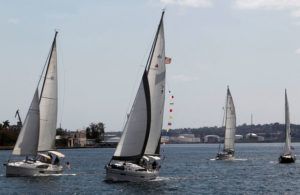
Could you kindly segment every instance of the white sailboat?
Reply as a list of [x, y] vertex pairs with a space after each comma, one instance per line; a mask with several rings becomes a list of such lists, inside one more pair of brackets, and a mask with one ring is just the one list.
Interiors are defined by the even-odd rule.
[[55, 138], [56, 134], [57, 112], [57, 59], [56, 42], [57, 32], [55, 32], [55, 36], [51, 48], [48, 58], [42, 73], [45, 71], [43, 82], [40, 95], [39, 97], [39, 87], [43, 74], [41, 76], [36, 89], [30, 106], [16, 143], [13, 150], [12, 155], [21, 156], [25, 156], [25, 160], [19, 161], [14, 161], [10, 160], [6, 165], [6, 176], [32, 176], [61, 173], [63, 171], [63, 167], [59, 163], [59, 158], [63, 158], [64, 155], [55, 150]]
[[283, 152], [280, 156], [279, 159], [279, 163], [293, 163], [296, 161], [296, 157], [293, 153], [291, 149], [291, 132], [290, 125], [289, 108], [287, 94], [286, 89], [285, 92], [285, 126], [286, 136], [285, 143], [284, 147]]
[[163, 21], [164, 11], [163, 11], [154, 40], [140, 84], [139, 88], [123, 131], [123, 133], [113, 156], [106, 168], [106, 179], [113, 181], [142, 181], [155, 179], [159, 175], [160, 161], [160, 139], [163, 120], [164, 105], [165, 99], [165, 78], [166, 74], [165, 57], [165, 46]]
[[228, 86], [227, 91], [226, 101], [225, 110], [225, 131], [224, 146], [223, 151], [219, 152], [217, 155], [216, 160], [233, 160], [234, 158], [235, 147], [234, 149], [235, 142], [236, 122], [236, 116], [235, 107], [233, 101], [230, 91]]

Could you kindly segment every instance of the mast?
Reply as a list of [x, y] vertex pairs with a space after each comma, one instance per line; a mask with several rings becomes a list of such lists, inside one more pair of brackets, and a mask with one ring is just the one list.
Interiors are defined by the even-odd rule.
[[[164, 96], [165, 64], [163, 63], [165, 59], [164, 50], [163, 25], [163, 19], [164, 11], [163, 11], [154, 40], [152, 45], [143, 76], [128, 118], [124, 128], [123, 133], [113, 156], [111, 160], [125, 160], [138, 162], [144, 154], [148, 154], [149, 148], [151, 149], [151, 154], [153, 154], [159, 150], [158, 142], [156, 133], [159, 133], [158, 138], [160, 138], [161, 132], [161, 126], [158, 131], [152, 129], [157, 126], [157, 111], [162, 99], [164, 103]], [[159, 93], [163, 95], [163, 99], [158, 97], [157, 86], [159, 86]], [[159, 65], [163, 65], [163, 69], [159, 68]], [[162, 44], [157, 44], [158, 40]], [[159, 106], [156, 104], [159, 100]], [[153, 66], [157, 63], [156, 67]], [[161, 54], [161, 48], [163, 52]], [[155, 55], [158, 55], [156, 59]], [[162, 75], [159, 77], [156, 75]]]
[[147, 143], [146, 149], [144, 155], [159, 155], [160, 151], [160, 142], [161, 132], [163, 120], [164, 107], [165, 97], [165, 79], [166, 75], [165, 56], [165, 46], [164, 29], [163, 20], [165, 11], [163, 9], [161, 16], [156, 33], [152, 47], [148, 58], [146, 67], [147, 67], [148, 76], [150, 92], [151, 100], [151, 128], [149, 136], [146, 141]]
[[229, 91], [229, 86], [227, 86], [226, 102], [225, 103], [224, 115], [223, 122], [225, 123], [223, 123], [225, 131], [224, 140], [224, 146], [223, 151], [225, 151], [227, 149], [229, 148], [226, 148], [226, 143], [228, 138], [226, 138], [227, 136], [226, 137], [227, 130], [226, 126], [227, 122], [227, 117], [228, 97], [230, 92]]
[[40, 111], [40, 121], [39, 140], [38, 151], [47, 151], [55, 149], [55, 141], [56, 131], [57, 119], [58, 91], [57, 68], [57, 57], [56, 40], [58, 32], [56, 30], [52, 44], [45, 73], [39, 101]]

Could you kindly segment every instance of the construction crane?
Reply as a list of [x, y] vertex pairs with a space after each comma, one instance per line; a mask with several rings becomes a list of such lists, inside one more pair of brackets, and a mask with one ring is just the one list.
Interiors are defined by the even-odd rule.
[[19, 113], [19, 109], [18, 109], [15, 114], [15, 117], [18, 117], [18, 125], [21, 126], [22, 126], [22, 121]]

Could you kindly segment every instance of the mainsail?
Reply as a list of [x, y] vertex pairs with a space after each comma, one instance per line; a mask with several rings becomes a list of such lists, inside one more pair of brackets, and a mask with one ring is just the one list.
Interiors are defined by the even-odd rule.
[[13, 150], [12, 154], [15, 155], [20, 155], [25, 156], [30, 155], [35, 156], [37, 153], [39, 134], [40, 117], [39, 106], [39, 100], [38, 89], [36, 89], [31, 104], [24, 122], [24, 124], [22, 127], [16, 143]]
[[45, 151], [54, 149], [55, 147], [56, 126], [57, 122], [57, 113], [58, 95], [57, 69], [57, 62], [56, 39], [57, 33], [56, 31], [52, 45], [49, 58], [44, 80], [43, 85], [41, 90], [40, 105], [40, 134], [39, 138], [38, 151]]
[[234, 151], [235, 136], [236, 128], [236, 116], [235, 109], [232, 97], [228, 86], [227, 93], [226, 103], [225, 112], [225, 130], [224, 147], [224, 151]]
[[143, 155], [145, 150], [146, 144], [145, 144], [148, 139], [150, 129], [151, 117], [151, 109], [149, 85], [147, 75], [147, 71], [145, 70], [134, 102], [129, 115], [128, 119], [126, 123], [123, 131], [122, 136], [115, 151], [114, 155], [112, 159], [117, 160], [139, 160]]
[[145, 154], [159, 154], [160, 139], [162, 126], [163, 122], [164, 106], [165, 98], [165, 79], [166, 75], [165, 56], [165, 46], [164, 29], [163, 20], [164, 12], [162, 12], [161, 20], [160, 21], [156, 35], [148, 61], [148, 77], [150, 89], [151, 105], [151, 125], [149, 137], [146, 148]]
[[115, 160], [138, 160], [145, 154], [151, 154], [149, 155], [159, 154], [160, 139], [163, 119], [163, 114], [165, 95], [165, 77], [166, 73], [165, 60], [165, 47], [163, 21], [164, 11], [163, 11], [150, 53], [147, 63], [136, 97], [132, 107], [121, 138], [112, 159]]
[[287, 94], [286, 89], [285, 91], [285, 123], [286, 137], [284, 149], [284, 155], [289, 154], [291, 154], [291, 132], [290, 125], [289, 108]]

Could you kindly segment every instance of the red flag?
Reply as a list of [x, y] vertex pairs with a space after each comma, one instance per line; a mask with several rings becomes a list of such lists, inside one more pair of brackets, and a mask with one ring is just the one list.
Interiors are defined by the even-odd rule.
[[165, 57], [165, 64], [170, 64], [171, 62], [171, 58], [167, 57]]

